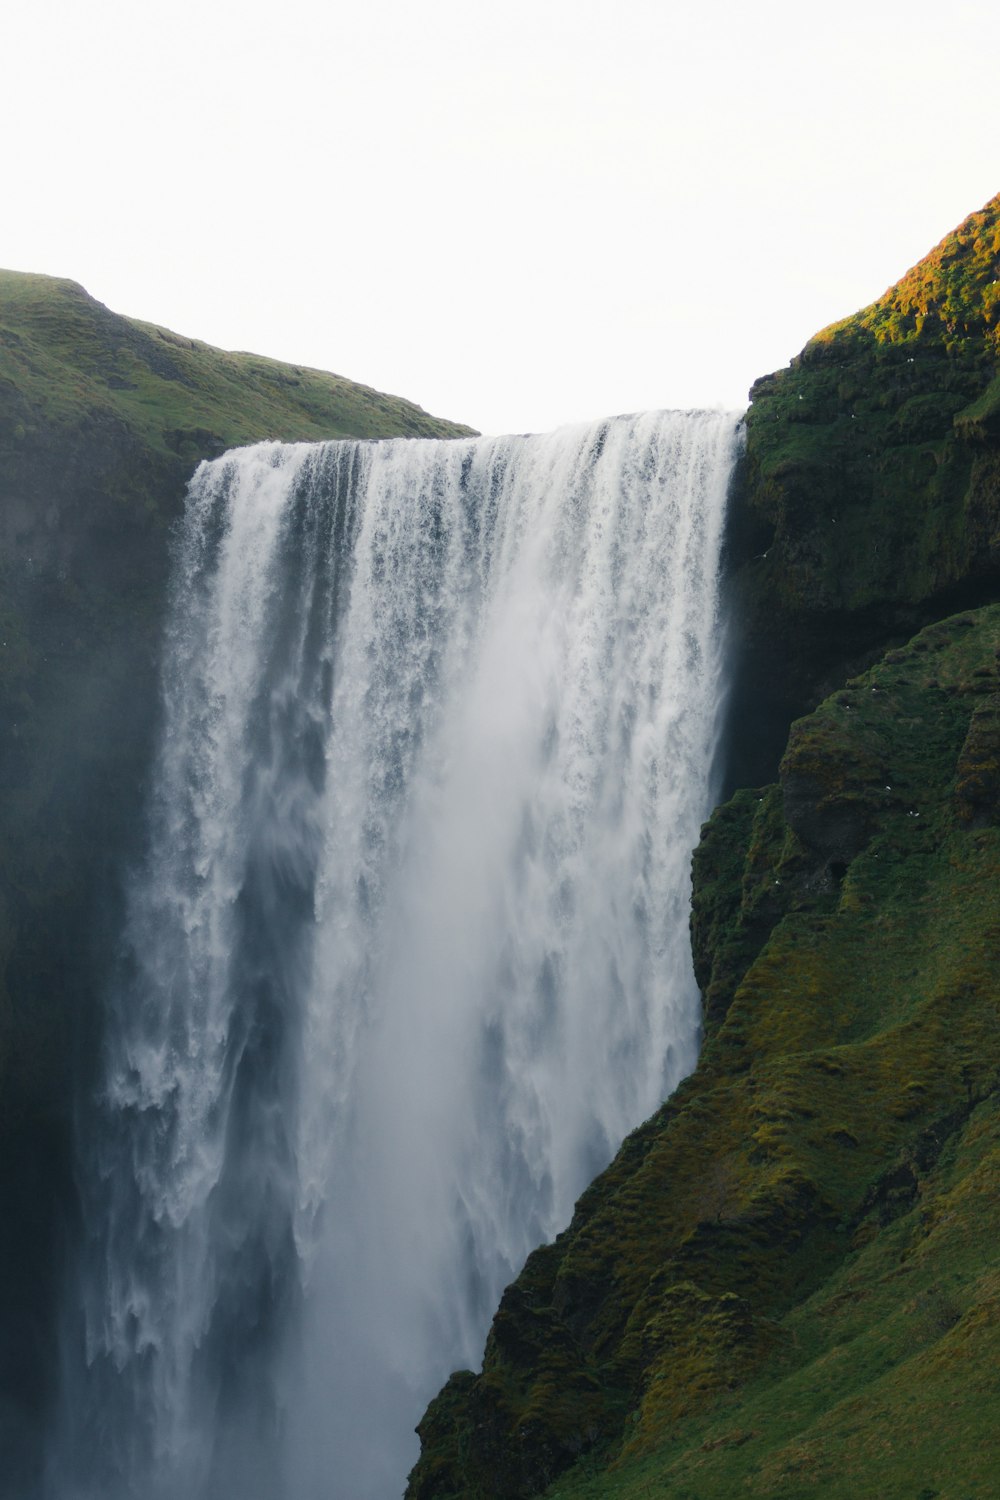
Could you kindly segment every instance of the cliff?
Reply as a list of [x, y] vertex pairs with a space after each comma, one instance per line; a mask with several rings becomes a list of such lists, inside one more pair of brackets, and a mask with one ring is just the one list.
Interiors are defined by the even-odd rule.
[[410, 1500], [585, 1500], [730, 1496], [989, 1495], [1000, 1463], [992, 1372], [1000, 1356], [1000, 1289], [995, 1268], [1000, 1176], [1000, 929], [995, 896], [1000, 866], [1000, 398], [1000, 199], [992, 200], [871, 307], [815, 337], [791, 367], [754, 385], [745, 464], [734, 493], [727, 562], [738, 668], [729, 727], [732, 795], [707, 824], [694, 860], [693, 949], [705, 1007], [705, 1044], [697, 1069], [585, 1193], [565, 1234], [536, 1252], [501, 1300], [479, 1373], [455, 1373], [421, 1421], [422, 1456], [409, 1481]]
[[0, 786], [0, 1328], [0, 1452], [27, 1430], [43, 1405], [52, 1351], [52, 1287], [60, 1245], [74, 1214], [69, 1172], [70, 1075], [84, 1076], [92, 1043], [99, 956], [113, 939], [122, 856], [133, 848], [144, 773], [158, 714], [156, 663], [172, 523], [182, 507], [187, 478], [198, 460], [255, 439], [466, 434], [470, 430], [434, 419], [415, 406], [331, 375], [219, 349], [112, 313], [73, 282], [0, 271]]
[[746, 467], [733, 498], [730, 538], [730, 584], [737, 651], [732, 786], [773, 777], [790, 721], [813, 707], [847, 677], [869, 665], [890, 644], [900, 644], [931, 619], [996, 598], [1000, 575], [1000, 197], [969, 218], [873, 305], [817, 334], [788, 368], [757, 381], [751, 390]]

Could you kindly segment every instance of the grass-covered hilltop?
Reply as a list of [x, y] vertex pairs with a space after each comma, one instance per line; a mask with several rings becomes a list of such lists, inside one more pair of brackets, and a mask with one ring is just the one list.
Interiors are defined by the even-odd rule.
[[70, 1075], [91, 1043], [96, 987], [115, 923], [116, 881], [134, 834], [158, 707], [157, 663], [172, 522], [180, 514], [187, 480], [198, 460], [256, 439], [462, 435], [470, 429], [436, 420], [412, 404], [328, 374], [218, 349], [112, 313], [72, 281], [0, 271], [0, 1079], [0, 1469], [42, 1408], [51, 1357], [56, 1246], [73, 1210], [69, 1181]]
[[790, 367], [754, 385], [745, 462], [733, 495], [727, 564], [739, 658], [730, 727], [732, 796], [707, 823], [694, 862], [692, 942], [706, 1020], [699, 1067], [582, 1196], [569, 1229], [533, 1254], [500, 1303], [479, 1374], [456, 1372], [425, 1414], [409, 1500], [730, 1500], [736, 1496], [967, 1500], [1000, 1494], [1000, 540], [1000, 197], [975, 214], [871, 307], [816, 336]]

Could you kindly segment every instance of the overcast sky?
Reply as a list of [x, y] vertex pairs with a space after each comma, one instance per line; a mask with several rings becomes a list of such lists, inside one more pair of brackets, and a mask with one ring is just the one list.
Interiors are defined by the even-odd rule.
[[5, 17], [0, 121], [5, 157], [0, 213], [0, 265], [73, 277], [112, 308], [221, 345], [331, 369], [487, 431], [533, 430], [613, 412], [660, 406], [743, 405], [752, 379], [787, 362], [815, 330], [871, 300], [1000, 186], [1000, 142], [994, 73], [1000, 49], [1000, 8], [992, 1], [839, 0], [839, 4], [562, 0], [358, 0], [342, 3], [179, 0], [158, 7], [128, 0], [18, 0]]

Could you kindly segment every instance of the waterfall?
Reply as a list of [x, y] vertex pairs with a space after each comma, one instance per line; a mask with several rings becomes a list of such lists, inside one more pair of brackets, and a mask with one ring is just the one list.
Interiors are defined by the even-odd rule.
[[527, 438], [256, 446], [199, 467], [177, 545], [163, 665], [163, 731], [149, 796], [147, 853], [133, 873], [120, 954], [108, 988], [103, 1079], [79, 1154], [86, 1239], [68, 1301], [64, 1395], [48, 1493], [70, 1500], [386, 1500], [402, 1491], [423, 1406], [453, 1368], [477, 1363], [492, 1310], [531, 1248], [565, 1226], [577, 1194], [695, 1061], [700, 1013], [687, 942], [690, 854], [708, 806], [720, 691], [717, 567], [726, 489], [739, 438], [736, 418], [718, 413], [655, 413]]

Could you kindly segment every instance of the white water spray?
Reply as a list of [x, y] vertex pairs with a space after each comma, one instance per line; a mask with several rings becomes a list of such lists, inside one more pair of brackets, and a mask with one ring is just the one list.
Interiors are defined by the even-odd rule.
[[690, 853], [706, 810], [719, 703], [718, 550], [737, 425], [728, 415], [667, 413], [620, 419], [538, 438], [253, 447], [201, 467], [192, 484], [178, 558], [164, 662], [165, 726], [151, 801], [149, 854], [133, 885], [119, 974], [110, 994], [105, 1082], [84, 1190], [90, 1239], [80, 1267], [84, 1355], [70, 1371], [52, 1495], [152, 1500], [383, 1500], [399, 1494], [416, 1451], [411, 1428], [450, 1369], [477, 1361], [493, 1307], [530, 1249], [566, 1224], [576, 1195], [694, 1062], [699, 1014], [687, 943]]

